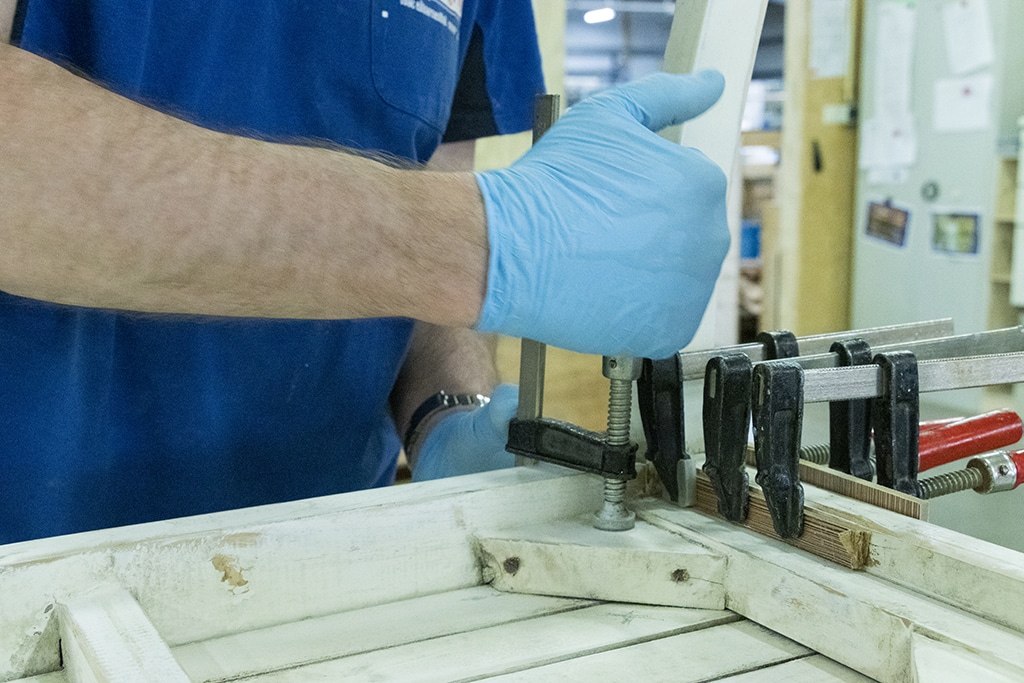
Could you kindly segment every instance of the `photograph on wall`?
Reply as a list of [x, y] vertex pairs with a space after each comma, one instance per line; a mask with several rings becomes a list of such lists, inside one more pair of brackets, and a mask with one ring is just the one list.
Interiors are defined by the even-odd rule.
[[931, 227], [931, 239], [932, 249], [936, 251], [954, 254], [977, 254], [979, 245], [980, 215], [975, 212], [937, 212], [932, 214]]
[[909, 211], [893, 206], [890, 201], [883, 202], [870, 202], [868, 207], [866, 233], [871, 236], [901, 247], [905, 246], [907, 229], [910, 215]]

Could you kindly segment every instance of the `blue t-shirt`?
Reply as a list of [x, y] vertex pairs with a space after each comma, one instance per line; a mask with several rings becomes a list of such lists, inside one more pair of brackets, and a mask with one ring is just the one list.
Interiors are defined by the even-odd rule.
[[[399, 446], [387, 401], [404, 356], [412, 324], [404, 319], [321, 321], [265, 320], [146, 315], [49, 304], [0, 293], [0, 543], [387, 485], [392, 481]], [[324, 140], [350, 147], [384, 152], [412, 161], [426, 161], [442, 139], [526, 130], [530, 125], [533, 95], [542, 88], [530, 0], [267, 0], [243, 3], [178, 0], [28, 0], [20, 5], [15, 34], [19, 46], [67, 65], [125, 95], [212, 128], [285, 140]]]

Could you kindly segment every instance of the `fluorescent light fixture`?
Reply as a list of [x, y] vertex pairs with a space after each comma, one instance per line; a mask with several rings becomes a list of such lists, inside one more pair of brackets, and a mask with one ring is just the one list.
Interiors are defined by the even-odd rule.
[[615, 18], [616, 14], [615, 10], [610, 7], [606, 7], [587, 11], [584, 15], [584, 21], [589, 24], [600, 23], [609, 21]]

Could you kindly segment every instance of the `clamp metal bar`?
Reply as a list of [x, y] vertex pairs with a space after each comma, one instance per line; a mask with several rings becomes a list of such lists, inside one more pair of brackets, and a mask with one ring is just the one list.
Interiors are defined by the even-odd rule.
[[[886, 353], [903, 350], [911, 351], [919, 361], [968, 356], [987, 355], [1024, 351], [1024, 325], [962, 335], [918, 339], [871, 346], [874, 353]], [[795, 360], [805, 369], [832, 368], [845, 366], [838, 354], [833, 351], [829, 353], [814, 354], [801, 356]], [[861, 338], [855, 334], [853, 338]]]
[[[918, 362], [919, 392], [929, 392], [979, 387], [1024, 382], [1024, 352], [1016, 352], [930, 360]], [[804, 403], [873, 398], [883, 395], [882, 376], [878, 366], [861, 366], [857, 367], [813, 369], [805, 371], [804, 386]]]
[[[521, 340], [517, 419], [528, 420], [540, 418], [543, 413], [543, 404], [546, 358], [546, 344], [526, 338]], [[560, 107], [560, 97], [556, 94], [543, 94], [536, 97], [534, 105], [533, 143], [537, 142], [558, 119]], [[516, 465], [528, 465], [534, 460], [517, 454]]]
[[[864, 340], [875, 347], [898, 342], [902, 343], [951, 335], [953, 331], [953, 322], [950, 318], [928, 321], [869, 328], [801, 337], [797, 339], [802, 356], [822, 354], [832, 355], [828, 353], [833, 342], [856, 337]], [[703, 378], [707, 363], [711, 358], [729, 353], [744, 353], [755, 363], [771, 360], [766, 352], [764, 344], [759, 342], [718, 348], [679, 352], [683, 381]]]

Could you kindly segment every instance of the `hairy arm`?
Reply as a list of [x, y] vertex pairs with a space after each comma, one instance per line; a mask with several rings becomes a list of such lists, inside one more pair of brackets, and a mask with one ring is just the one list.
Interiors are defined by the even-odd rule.
[[287, 318], [338, 318], [406, 316], [444, 325], [469, 326], [478, 319], [486, 285], [488, 247], [484, 211], [477, 184], [470, 173], [399, 170], [359, 156], [316, 148], [271, 143], [210, 131], [124, 99], [23, 50], [0, 44], [0, 271], [0, 289], [16, 295], [71, 304], [142, 311]]
[[[391, 396], [393, 414], [401, 436], [405, 434], [413, 413], [422, 402], [440, 390], [450, 393], [464, 393], [489, 395], [497, 382], [497, 373], [495, 365], [495, 337], [467, 329], [417, 322], [410, 344], [410, 348]], [[472, 168], [474, 143], [470, 141], [442, 145], [431, 160], [430, 167], [437, 170], [452, 171]]]

